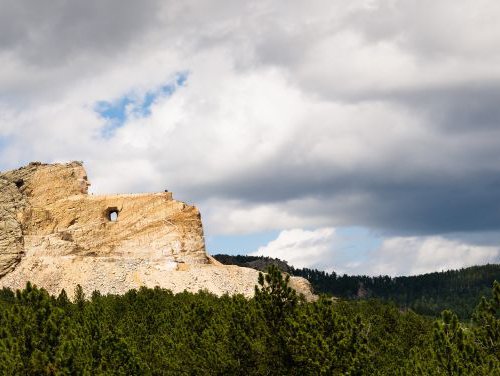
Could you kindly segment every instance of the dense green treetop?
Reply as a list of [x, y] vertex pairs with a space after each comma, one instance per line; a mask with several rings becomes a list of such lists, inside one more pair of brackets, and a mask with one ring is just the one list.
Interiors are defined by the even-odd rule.
[[247, 299], [240, 295], [218, 297], [207, 292], [175, 294], [161, 288], [132, 290], [123, 295], [101, 295], [98, 291], [86, 297], [78, 286], [73, 302], [63, 290], [57, 298], [29, 283], [24, 290], [13, 292], [6, 289], [0, 290], [0, 375], [416, 375], [485, 375], [500, 374], [500, 285], [495, 283], [491, 297], [482, 299], [470, 322], [461, 323], [453, 312], [445, 311], [440, 319], [432, 320], [408, 310], [401, 310], [395, 304], [372, 299], [354, 300], [339, 300], [323, 295], [315, 302], [306, 302], [288, 286], [288, 276], [272, 265], [266, 274], [259, 274], [255, 298]]
[[413, 276], [404, 276], [398, 277], [380, 276], [372, 277], [363, 275], [357, 276], [342, 275], [308, 268], [295, 268], [288, 265], [285, 261], [261, 256], [246, 256], [214, 255], [216, 259], [223, 263], [264, 269], [269, 265], [275, 265], [285, 272], [298, 276], [304, 277], [310, 281], [316, 293], [322, 293], [341, 298], [354, 299], [376, 298], [393, 302], [402, 309], [410, 309], [421, 314], [436, 317], [440, 317], [442, 311], [446, 309], [452, 310], [461, 320], [470, 319], [474, 308], [479, 302], [482, 296], [491, 296], [491, 286], [495, 280], [500, 280], [500, 264], [491, 264], [441, 272], [436, 272]]

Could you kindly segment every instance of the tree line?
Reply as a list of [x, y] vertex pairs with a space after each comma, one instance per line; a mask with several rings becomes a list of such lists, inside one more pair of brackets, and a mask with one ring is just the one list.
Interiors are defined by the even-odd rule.
[[376, 298], [393, 303], [402, 309], [410, 309], [420, 314], [435, 317], [439, 317], [444, 309], [452, 310], [461, 320], [470, 319], [475, 308], [482, 296], [491, 297], [491, 286], [495, 280], [500, 280], [500, 264], [491, 264], [441, 272], [436, 272], [413, 276], [390, 277], [386, 276], [347, 275], [307, 268], [295, 268], [289, 265], [284, 261], [267, 257], [257, 256], [250, 256], [214, 255], [216, 259], [223, 263], [256, 268], [262, 270], [272, 264], [292, 275], [304, 277], [310, 281], [315, 292], [319, 294], [324, 294], [347, 299], [365, 299]]
[[259, 275], [254, 298], [247, 299], [240, 295], [218, 297], [207, 292], [175, 294], [160, 288], [132, 290], [123, 295], [102, 295], [97, 291], [87, 298], [78, 286], [71, 301], [63, 290], [57, 298], [29, 283], [23, 291], [0, 290], [0, 374], [7, 375], [283, 375], [489, 375], [500, 373], [500, 284], [494, 283], [492, 298], [481, 300], [470, 321], [462, 324], [450, 310], [443, 312], [442, 317], [435, 320], [378, 300], [351, 300], [333, 299], [323, 294], [316, 302], [307, 302], [288, 286], [288, 276], [283, 274], [274, 266], [270, 266], [268, 273]]

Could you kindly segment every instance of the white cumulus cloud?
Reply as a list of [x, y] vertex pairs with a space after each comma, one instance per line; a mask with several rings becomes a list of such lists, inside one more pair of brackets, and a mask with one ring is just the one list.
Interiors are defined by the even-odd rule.
[[275, 240], [273, 240], [265, 246], [261, 247], [250, 255], [272, 257], [288, 261], [292, 265], [299, 268], [306, 267], [311, 267], [322, 263], [331, 258], [332, 254], [331, 252], [335, 237], [335, 229], [331, 228], [322, 228], [314, 230], [294, 229], [282, 231]]
[[413, 275], [437, 271], [456, 269], [469, 266], [500, 262], [500, 246], [480, 246], [464, 243], [439, 236], [430, 237], [398, 237], [385, 239], [382, 246], [371, 255], [369, 263], [359, 268], [364, 271], [368, 274], [375, 275], [381, 274], [396, 275]]
[[479, 246], [439, 236], [421, 237], [390, 237], [383, 240], [381, 246], [366, 252], [359, 258], [349, 257], [349, 242], [356, 242], [356, 239], [349, 239], [333, 228], [321, 228], [314, 230], [296, 229], [282, 231], [277, 238], [250, 254], [281, 259], [298, 268], [306, 267], [337, 272], [341, 274], [389, 275], [393, 276], [421, 274], [436, 271], [442, 271], [483, 264], [500, 262], [500, 247], [494, 246]]

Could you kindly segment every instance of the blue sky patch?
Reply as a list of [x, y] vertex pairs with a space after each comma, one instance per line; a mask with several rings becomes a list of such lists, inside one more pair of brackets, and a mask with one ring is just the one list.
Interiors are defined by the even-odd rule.
[[320, 267], [317, 269], [332, 269], [338, 273], [342, 274], [349, 270], [351, 265], [354, 263], [365, 262], [369, 259], [371, 253], [381, 247], [384, 239], [381, 235], [365, 227], [351, 226], [353, 227], [340, 227], [336, 228], [336, 241], [332, 253], [335, 253], [334, 263], [330, 268], [324, 267]]
[[112, 101], [98, 101], [94, 107], [94, 111], [98, 113], [100, 117], [106, 120], [106, 125], [102, 128], [101, 135], [104, 139], [112, 137], [117, 129], [123, 126], [130, 117], [147, 117], [151, 115], [151, 106], [156, 102], [158, 98], [166, 98], [171, 96], [181, 87], [185, 86], [188, 76], [188, 72], [183, 72], [177, 74], [174, 80], [156, 89], [148, 91], [144, 94], [140, 95], [132, 92]]
[[1, 136], [0, 137], [0, 151], [4, 149], [8, 144], [9, 142], [7, 141], [9, 141], [7, 137]]
[[358, 256], [364, 254], [369, 251], [377, 249], [381, 246], [383, 241], [383, 237], [373, 231], [369, 229], [364, 227], [353, 226], [351, 227], [340, 227], [336, 228], [337, 234], [342, 240], [352, 256]]
[[207, 236], [205, 240], [207, 249], [210, 254], [216, 254], [220, 253], [224, 254], [239, 255], [247, 254], [256, 250], [260, 247], [266, 245], [271, 241], [277, 238], [280, 232], [281, 231], [268, 231], [264, 232], [261, 232], [243, 235], [225, 235]]

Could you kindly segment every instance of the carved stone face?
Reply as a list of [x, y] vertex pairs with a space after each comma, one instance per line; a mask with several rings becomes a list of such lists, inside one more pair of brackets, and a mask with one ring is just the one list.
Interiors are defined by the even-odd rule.
[[78, 182], [80, 186], [81, 192], [81, 193], [85, 194], [88, 192], [88, 188], [91, 184], [88, 182], [88, 178], [84, 171], [81, 171], [81, 172], [78, 177]]

